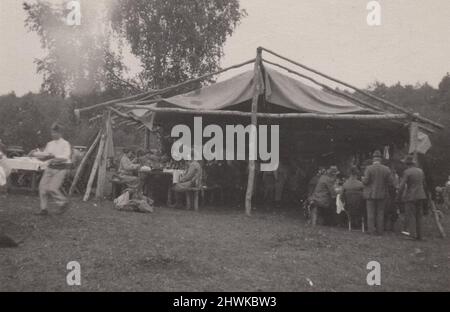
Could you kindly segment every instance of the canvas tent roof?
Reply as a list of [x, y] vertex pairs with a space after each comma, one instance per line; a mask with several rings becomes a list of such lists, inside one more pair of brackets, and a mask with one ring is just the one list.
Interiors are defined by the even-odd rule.
[[[267, 102], [299, 112], [321, 113], [328, 114], [365, 113], [370, 112], [345, 99], [321, 90], [317, 89], [268, 67], [265, 67], [265, 97]], [[253, 71], [248, 71], [223, 81], [183, 94], [178, 95], [168, 98], [162, 99], [158, 106], [172, 106], [186, 109], [197, 110], [216, 110], [225, 109], [238, 104], [243, 103], [252, 99], [253, 91], [253, 83], [254, 75]], [[135, 116], [141, 117], [145, 110], [135, 109], [132, 111]]]
[[[79, 118], [81, 112], [91, 111], [106, 107], [111, 110], [115, 110], [116, 116], [129, 119], [131, 123], [140, 123], [143, 128], [142, 121], [146, 121], [150, 116], [155, 117], [154, 112], [173, 114], [193, 114], [235, 116], [293, 119], [293, 118], [339, 120], [359, 120], [370, 123], [383, 120], [390, 124], [399, 124], [407, 125], [413, 121], [418, 122], [421, 129], [433, 133], [435, 129], [443, 129], [443, 125], [396, 104], [323, 73], [264, 48], [259, 46], [256, 58], [167, 87], [155, 90], [149, 90], [141, 93], [96, 104], [89, 107], [75, 109], [75, 115]], [[224, 81], [200, 88], [191, 92], [165, 98], [160, 98], [166, 94], [225, 72], [249, 64], [254, 64], [254, 71], [248, 71]], [[332, 88], [324, 82], [320, 82], [306, 73], [300, 72], [262, 58], [263, 51], [279, 58], [316, 75], [353, 90], [355, 94], [343, 92]], [[263, 99], [256, 110], [250, 113], [250, 105], [256, 88], [263, 90], [265, 96], [258, 99]], [[296, 80], [273, 69], [268, 64], [274, 67], [280, 68], [296, 76]], [[253, 83], [254, 76], [262, 80], [258, 84]], [[304, 81], [311, 82], [320, 89], [309, 86]], [[98, 115], [90, 120], [96, 120], [102, 116]], [[260, 87], [264, 79], [264, 88]]]

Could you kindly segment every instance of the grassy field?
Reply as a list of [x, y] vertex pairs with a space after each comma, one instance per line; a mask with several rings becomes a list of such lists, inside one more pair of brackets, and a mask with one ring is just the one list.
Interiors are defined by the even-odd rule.
[[[7, 291], [450, 291], [450, 239], [440, 239], [430, 216], [426, 217], [426, 242], [417, 242], [389, 233], [382, 237], [370, 236], [357, 231], [349, 232], [343, 228], [311, 227], [305, 224], [298, 212], [292, 211], [274, 214], [255, 211], [252, 217], [245, 217], [241, 211], [219, 208], [207, 208], [197, 212], [158, 207], [153, 214], [114, 211], [110, 202], [97, 203], [75, 200], [71, 210], [61, 216], [38, 217], [31, 213], [38, 208], [38, 197], [10, 195], [0, 198], [0, 229], [17, 239], [26, 237], [20, 248], [0, 249], [0, 291]], [[67, 263], [75, 260], [81, 264], [82, 285], [69, 287], [66, 283]], [[367, 264], [371, 259], [381, 263], [381, 286], [368, 286], [366, 282]], [[444, 221], [446, 229], [450, 233], [450, 215]]]

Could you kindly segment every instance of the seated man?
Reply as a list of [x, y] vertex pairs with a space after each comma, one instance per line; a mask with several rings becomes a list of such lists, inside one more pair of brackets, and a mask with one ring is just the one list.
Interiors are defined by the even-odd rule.
[[125, 184], [129, 188], [135, 190], [139, 187], [139, 178], [134, 173], [139, 169], [140, 165], [132, 162], [131, 160], [133, 153], [130, 149], [124, 149], [124, 152], [122, 156], [119, 164], [118, 173], [118, 177], [121, 183]]
[[356, 167], [352, 167], [350, 172], [350, 176], [343, 185], [343, 197], [345, 204], [345, 209], [347, 210], [352, 226], [361, 227], [365, 219], [365, 203], [363, 195], [364, 186], [362, 182], [358, 179], [359, 171]]
[[179, 207], [180, 205], [180, 199], [179, 193], [188, 192], [190, 188], [195, 187], [200, 187], [202, 182], [202, 167], [198, 161], [194, 160], [193, 153], [189, 162], [187, 170], [183, 174], [180, 178], [179, 182], [174, 185], [173, 189], [176, 193], [176, 206]]
[[321, 217], [324, 221], [324, 225], [335, 225], [336, 219], [336, 211], [334, 207], [336, 196], [335, 183], [339, 172], [336, 166], [331, 166], [324, 175], [320, 176], [311, 198], [313, 202], [311, 214], [311, 221], [313, 226], [316, 226], [318, 223], [318, 217]]

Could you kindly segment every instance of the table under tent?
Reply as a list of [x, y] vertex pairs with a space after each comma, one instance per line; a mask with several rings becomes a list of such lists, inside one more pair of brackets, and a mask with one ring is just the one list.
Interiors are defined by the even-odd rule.
[[[258, 48], [255, 59], [160, 90], [154, 90], [76, 110], [78, 117], [89, 111], [99, 111], [104, 118], [101, 131], [91, 148], [92, 153], [97, 149], [98, 165], [91, 169], [91, 177], [98, 175], [96, 195], [102, 195], [102, 185], [106, 172], [104, 162], [107, 157], [108, 144], [102, 146], [101, 141], [107, 142], [111, 136], [111, 122], [133, 126], [146, 132], [146, 148], [152, 148], [149, 138], [156, 124], [169, 130], [176, 125], [187, 125], [191, 130], [193, 137], [209, 125], [217, 125], [226, 133], [226, 127], [230, 125], [277, 126], [279, 130], [279, 157], [283, 162], [293, 155], [300, 157], [307, 168], [317, 165], [337, 165], [345, 171], [356, 162], [366, 159], [376, 149], [382, 151], [387, 158], [395, 159], [406, 153], [417, 153], [429, 142], [427, 134], [443, 128], [441, 125], [386, 100], [296, 62], [264, 48]], [[245, 199], [245, 212], [250, 216], [254, 191], [255, 169], [257, 163], [265, 163], [261, 158], [250, 156], [248, 152], [243, 160], [248, 168]], [[225, 80], [198, 88], [198, 84], [227, 71], [252, 64], [253, 68]], [[263, 52], [296, 66], [296, 70], [262, 58]], [[246, 143], [257, 151], [258, 137], [256, 132], [249, 131]], [[173, 92], [194, 85], [191, 91], [173, 96]], [[195, 129], [194, 118], [201, 117], [202, 129]], [[343, 86], [347, 91], [332, 87], [322, 80]], [[203, 144], [211, 138], [201, 136]], [[89, 198], [90, 188], [85, 193], [85, 199]]]

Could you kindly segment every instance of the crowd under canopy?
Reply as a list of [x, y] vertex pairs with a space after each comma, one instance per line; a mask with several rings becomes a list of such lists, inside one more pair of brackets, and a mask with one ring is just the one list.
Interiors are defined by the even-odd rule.
[[[183, 124], [193, 127], [193, 118], [201, 115], [203, 125], [214, 124], [224, 127], [231, 124], [280, 125], [280, 157], [285, 161], [295, 158], [308, 166], [338, 164], [345, 170], [356, 163], [362, 163], [376, 148], [392, 159], [400, 158], [399, 154], [422, 152], [419, 147], [430, 142], [427, 135], [444, 127], [435, 122], [379, 97], [264, 48], [258, 48], [256, 58], [164, 89], [147, 91], [142, 93], [93, 105], [74, 111], [79, 116], [94, 112], [98, 113], [91, 121], [100, 121], [100, 133], [112, 135], [113, 128], [122, 126], [133, 127], [145, 133], [145, 149], [158, 149], [167, 154], [171, 152], [165, 143], [152, 147], [152, 136], [158, 131], [168, 133], [174, 125]], [[223, 73], [247, 65], [253, 65], [255, 69], [244, 72], [222, 81], [204, 86], [200, 84]], [[249, 180], [246, 199], [246, 211], [249, 213], [252, 190], [251, 181], [254, 177], [255, 164], [254, 160], [248, 160], [248, 172]], [[295, 70], [263, 58], [263, 52], [295, 66]], [[332, 83], [343, 88], [331, 87]], [[181, 95], [176, 93], [182, 89]]]

